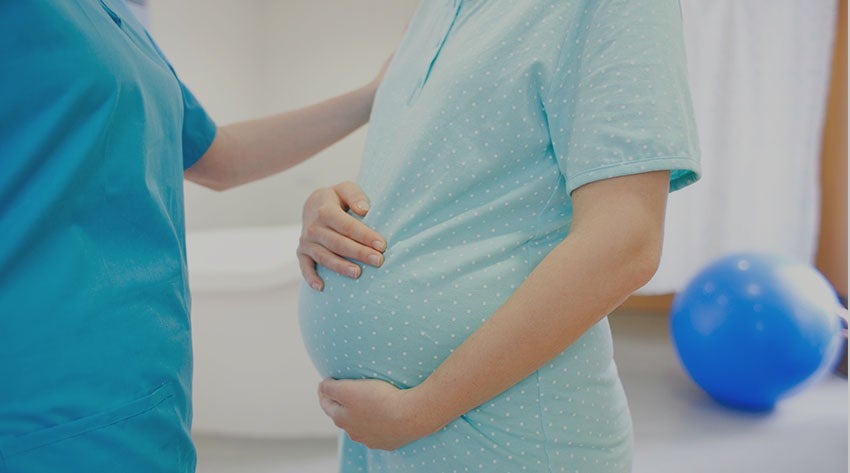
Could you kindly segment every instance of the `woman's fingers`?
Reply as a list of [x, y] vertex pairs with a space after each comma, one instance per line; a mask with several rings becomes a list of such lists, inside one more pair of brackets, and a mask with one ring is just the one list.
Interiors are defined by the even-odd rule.
[[334, 392], [337, 387], [338, 381], [331, 378], [325, 378], [319, 385], [317, 391], [321, 407], [325, 413], [332, 419], [337, 427], [345, 428], [342, 419], [345, 407], [337, 399]]
[[320, 405], [325, 414], [332, 419], [337, 427], [343, 428], [344, 425], [341, 421], [341, 415], [344, 407], [331, 399], [321, 395], [320, 394], [319, 399]]
[[371, 248], [352, 240], [332, 229], [318, 227], [314, 230], [310, 240], [319, 244], [331, 252], [337, 255], [355, 260], [372, 266], [379, 267], [383, 262], [383, 255], [379, 252]]
[[341, 235], [360, 244], [378, 251], [383, 252], [386, 248], [386, 243], [382, 237], [375, 231], [359, 220], [345, 212], [333, 215], [332, 216], [329, 212], [322, 216], [322, 221], [331, 229]]
[[377, 267], [382, 265], [384, 260], [382, 252], [386, 249], [386, 242], [379, 234], [346, 211], [350, 209], [362, 217], [369, 209], [368, 199], [356, 184], [349, 182], [344, 182], [331, 187], [315, 190], [305, 203], [302, 216], [303, 223], [301, 239], [297, 253], [302, 277], [316, 290], [322, 290], [325, 284], [318, 275], [316, 265], [320, 265], [342, 275], [353, 278], [358, 278], [363, 270], [351, 260]]
[[316, 262], [309, 256], [303, 253], [301, 253], [299, 248], [297, 256], [302, 276], [305, 281], [309, 284], [311, 288], [317, 291], [322, 291], [324, 287], [324, 282], [318, 275], [316, 269]]
[[[314, 243], [310, 241], [305, 241], [302, 237], [302, 242], [299, 248], [299, 255], [305, 255], [317, 264], [322, 266], [338, 274], [356, 279], [360, 276], [361, 268], [357, 265], [341, 257], [327, 249], [321, 244]], [[302, 265], [302, 275], [304, 275], [304, 268]]]
[[373, 248], [378, 251], [385, 251], [386, 243], [379, 234], [357, 219], [345, 212], [346, 207], [362, 217], [366, 214], [369, 208], [368, 200], [358, 186], [351, 182], [344, 182], [334, 186], [333, 189], [343, 207], [339, 209], [335, 207], [325, 207], [320, 210], [319, 217], [323, 223], [341, 234], [366, 246]]
[[319, 387], [319, 392], [320, 396], [326, 397], [340, 403], [344, 396], [343, 388], [344, 388], [345, 381], [335, 379], [329, 377], [320, 382]]
[[337, 194], [340, 199], [340, 201], [357, 214], [363, 216], [369, 211], [369, 204], [367, 198], [357, 185], [350, 181], [346, 181], [335, 185], [333, 189]]

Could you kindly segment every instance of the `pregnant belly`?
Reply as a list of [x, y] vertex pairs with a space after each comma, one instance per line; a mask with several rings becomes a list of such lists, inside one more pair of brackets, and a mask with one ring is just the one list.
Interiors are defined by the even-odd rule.
[[321, 269], [320, 274], [326, 283], [324, 292], [316, 292], [304, 284], [300, 292], [299, 321], [305, 346], [321, 376], [342, 379], [375, 378], [391, 382], [401, 387], [410, 387], [420, 383], [503, 303], [528, 274], [529, 264], [519, 255], [491, 258], [482, 263], [442, 254], [439, 260], [416, 260], [388, 252], [383, 268], [365, 267], [360, 279], [352, 280]]

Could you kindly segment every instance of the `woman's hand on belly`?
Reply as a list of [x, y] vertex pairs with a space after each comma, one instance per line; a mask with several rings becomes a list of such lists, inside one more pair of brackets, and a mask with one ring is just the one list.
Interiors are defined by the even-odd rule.
[[437, 431], [445, 425], [434, 415], [434, 410], [423, 409], [424, 403], [416, 397], [420, 394], [415, 388], [407, 389], [400, 389], [387, 382], [373, 379], [359, 380], [335, 380], [329, 377], [320, 384], [318, 392], [321, 407], [340, 429], [345, 430], [351, 439], [373, 449], [394, 450]]
[[376, 232], [348, 213], [349, 210], [362, 217], [368, 212], [369, 207], [368, 200], [358, 186], [351, 182], [343, 182], [329, 188], [322, 188], [314, 191], [304, 204], [302, 218], [302, 231], [297, 253], [302, 276], [314, 290], [321, 291], [324, 287], [324, 281], [317, 275], [316, 264], [321, 265], [341, 275], [357, 279], [360, 275], [361, 271], [359, 266], [344, 258], [348, 258], [378, 267], [383, 263], [383, 252], [387, 245], [384, 239]]

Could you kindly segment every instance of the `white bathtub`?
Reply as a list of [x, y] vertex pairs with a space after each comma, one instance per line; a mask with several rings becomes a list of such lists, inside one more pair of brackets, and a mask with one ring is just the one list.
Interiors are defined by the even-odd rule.
[[295, 253], [301, 228], [297, 226], [230, 229], [188, 232], [187, 239], [190, 285], [193, 299], [192, 318], [195, 363], [194, 382], [194, 432], [266, 437], [315, 437], [336, 435], [335, 426], [321, 413], [315, 393], [320, 379], [308, 358], [301, 341], [297, 315], [298, 292], [301, 280]]

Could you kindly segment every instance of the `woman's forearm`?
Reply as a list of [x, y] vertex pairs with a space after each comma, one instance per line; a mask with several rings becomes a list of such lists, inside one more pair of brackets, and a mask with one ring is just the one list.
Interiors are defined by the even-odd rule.
[[503, 392], [558, 355], [631, 294], [650, 279], [659, 262], [669, 178], [669, 171], [657, 171], [603, 180], [584, 185], [572, 193], [573, 220], [568, 237], [545, 258], [502, 306], [477, 330], [450, 354], [422, 384], [409, 389], [400, 389], [382, 380], [325, 379], [320, 385], [318, 394], [323, 411], [354, 440], [372, 448], [392, 450], [435, 432], [461, 415]]
[[185, 172], [186, 178], [216, 190], [223, 190], [272, 175], [298, 164], [346, 136], [368, 122], [377, 81], [350, 92], [304, 108], [268, 117], [242, 122], [220, 127], [212, 144], [200, 161]]
[[[584, 210], [588, 215], [577, 215], [569, 236], [544, 259], [500, 309], [462, 344], [421, 384], [408, 393], [420, 413], [413, 415], [432, 430], [438, 428], [497, 395], [529, 375], [555, 357], [650, 279], [658, 265], [663, 228], [667, 173], [651, 173], [639, 178], [628, 177], [630, 184], [649, 178], [648, 192], [635, 188], [640, 197], [620, 193], [618, 199], [600, 190], [601, 201], [592, 202], [593, 208]], [[597, 199], [593, 196], [576, 197], [577, 204], [582, 198]]]

